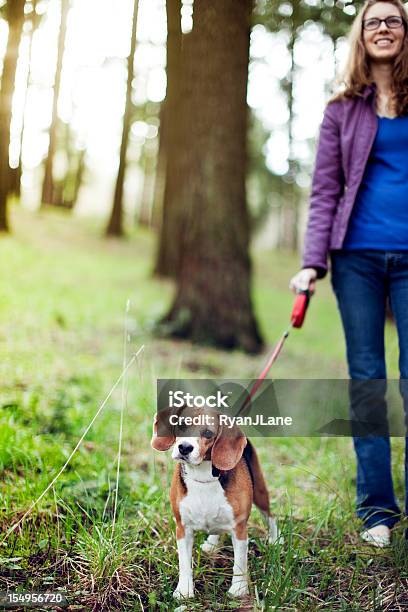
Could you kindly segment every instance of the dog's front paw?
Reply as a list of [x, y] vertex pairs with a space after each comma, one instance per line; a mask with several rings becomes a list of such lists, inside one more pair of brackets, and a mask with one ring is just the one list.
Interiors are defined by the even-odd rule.
[[229, 590], [228, 589], [228, 594], [233, 597], [243, 597], [249, 594], [248, 585], [248, 584], [246, 580], [241, 579], [234, 582], [235, 581], [233, 581]]
[[179, 580], [177, 587], [173, 593], [173, 597], [178, 600], [190, 598], [194, 597], [194, 586], [192, 577], [187, 579]]

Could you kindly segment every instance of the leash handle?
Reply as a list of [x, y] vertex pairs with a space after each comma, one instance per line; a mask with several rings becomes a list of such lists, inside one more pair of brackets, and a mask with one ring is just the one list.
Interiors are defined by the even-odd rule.
[[304, 290], [298, 290], [295, 300], [291, 316], [291, 323], [294, 328], [301, 328], [303, 324], [305, 318], [306, 312], [310, 299], [311, 295], [309, 289]]

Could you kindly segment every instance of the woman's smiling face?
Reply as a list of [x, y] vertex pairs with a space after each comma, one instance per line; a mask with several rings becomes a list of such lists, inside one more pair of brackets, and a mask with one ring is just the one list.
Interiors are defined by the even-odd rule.
[[[363, 40], [366, 51], [371, 61], [378, 62], [392, 62], [397, 56], [401, 50], [405, 34], [405, 29], [403, 24], [396, 28], [390, 28], [383, 20], [378, 27], [373, 30], [363, 29]], [[401, 17], [399, 10], [395, 5], [387, 2], [378, 2], [366, 10], [363, 22], [365, 23], [370, 19], [377, 18], [381, 20], [391, 17]]]

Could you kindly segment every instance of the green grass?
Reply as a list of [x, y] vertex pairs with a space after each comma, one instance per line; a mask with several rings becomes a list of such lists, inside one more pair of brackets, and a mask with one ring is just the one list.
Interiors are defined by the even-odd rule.
[[[171, 284], [151, 280], [153, 237], [140, 229], [125, 241], [101, 240], [99, 224], [57, 213], [35, 216], [16, 208], [13, 215], [14, 235], [0, 238], [0, 491], [0, 589], [66, 590], [77, 609], [114, 610], [174, 610], [172, 594], [178, 578], [174, 526], [167, 498], [173, 465], [167, 456], [150, 450], [151, 421], [155, 410], [155, 378], [183, 377], [252, 378], [260, 372], [266, 355], [253, 357], [159, 339], [152, 334], [154, 323], [167, 308], [173, 292]], [[232, 550], [228, 537], [216, 557], [207, 558], [194, 546], [196, 597], [187, 610], [263, 609], [268, 610], [403, 610], [407, 603], [408, 563], [400, 527], [390, 551], [375, 551], [359, 542], [359, 523], [353, 518], [354, 462], [350, 439], [276, 438], [255, 441], [269, 485], [272, 511], [278, 516], [285, 538], [284, 545], [268, 546], [262, 519], [254, 509], [250, 526], [251, 597], [240, 605], [225, 596], [232, 569]], [[346, 378], [342, 333], [329, 281], [320, 282], [302, 331], [294, 330], [272, 372], [275, 378]], [[293, 299], [286, 285], [299, 264], [296, 257], [283, 253], [255, 253], [254, 300], [262, 331], [270, 346], [276, 342], [287, 325]], [[57, 473], [121, 371], [125, 303], [130, 299], [128, 356], [144, 344], [146, 349], [129, 375], [116, 529], [112, 527], [121, 391], [118, 387], [65, 472], [18, 529], [6, 538], [7, 530], [16, 523]], [[403, 440], [393, 440], [395, 485], [399, 500], [403, 499]], [[398, 347], [394, 328], [387, 328], [389, 376], [397, 376]]]

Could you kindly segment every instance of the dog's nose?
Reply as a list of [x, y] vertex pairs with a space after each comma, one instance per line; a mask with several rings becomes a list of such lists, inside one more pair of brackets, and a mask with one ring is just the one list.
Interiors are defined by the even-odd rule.
[[180, 443], [178, 447], [180, 454], [184, 456], [189, 454], [193, 449], [193, 447], [191, 444], [187, 443]]

